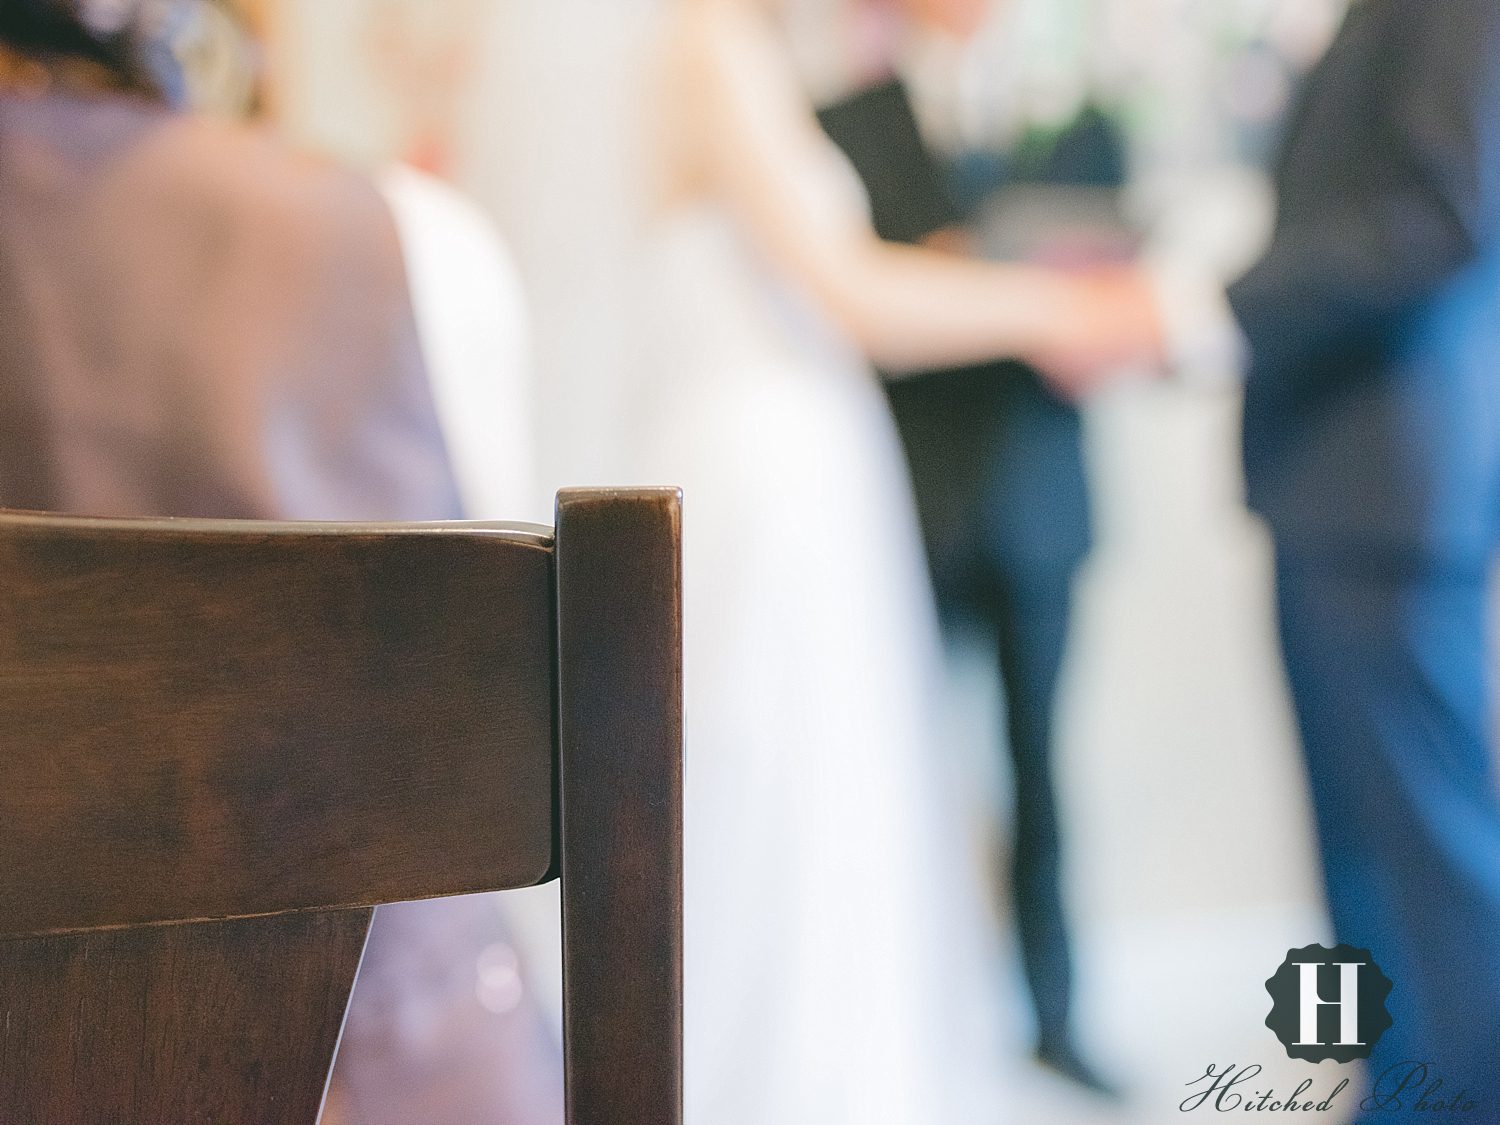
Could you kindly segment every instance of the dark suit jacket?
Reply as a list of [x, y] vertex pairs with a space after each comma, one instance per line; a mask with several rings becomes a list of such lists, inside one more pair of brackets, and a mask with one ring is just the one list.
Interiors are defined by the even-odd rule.
[[[996, 583], [1051, 588], [1071, 574], [1090, 548], [1091, 516], [1077, 411], [1050, 394], [1034, 371], [1017, 363], [999, 363], [894, 380], [886, 387], [905, 446], [938, 592], [949, 606], [987, 598]], [[851, 160], [867, 188], [876, 232], [890, 241], [914, 242], [961, 219], [947, 192], [942, 169], [924, 143], [903, 84], [894, 80], [858, 93], [819, 112], [822, 127]]]
[[1361, 0], [1312, 78], [1291, 125], [1276, 177], [1279, 211], [1273, 242], [1265, 258], [1231, 289], [1230, 300], [1253, 349], [1246, 394], [1244, 445], [1250, 503], [1269, 520], [1283, 552], [1346, 554], [1375, 552], [1428, 563], [1483, 565], [1500, 531], [1500, 79], [1500, 5], [1493, 0]]

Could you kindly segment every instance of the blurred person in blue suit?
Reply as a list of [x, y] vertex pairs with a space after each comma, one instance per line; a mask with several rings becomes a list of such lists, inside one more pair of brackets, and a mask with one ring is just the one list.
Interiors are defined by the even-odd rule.
[[[1091, 509], [1078, 408], [1049, 388], [1034, 368], [1013, 360], [892, 379], [885, 386], [909, 464], [939, 609], [947, 624], [982, 630], [995, 649], [1005, 704], [1005, 733], [1015, 794], [1008, 889], [1034, 1021], [1037, 1061], [1097, 1094], [1116, 1093], [1079, 1051], [1073, 1026], [1073, 957], [1063, 875], [1063, 829], [1053, 773], [1054, 712], [1070, 627], [1075, 575], [1091, 547]], [[891, 76], [821, 109], [819, 122], [850, 159], [869, 193], [873, 225], [882, 238], [970, 252], [978, 236], [969, 229], [941, 161], [924, 140], [903, 80]], [[1124, 175], [1118, 135], [1099, 114], [1087, 114], [1061, 137], [1040, 177], [1041, 181], [1118, 188]], [[985, 4], [953, 0], [946, 29], [961, 29], [984, 14]]]
[[1249, 355], [1243, 441], [1249, 500], [1274, 536], [1282, 643], [1305, 753], [1336, 936], [1372, 954], [1396, 985], [1387, 1003], [1395, 1020], [1370, 1057], [1374, 1077], [1406, 1059], [1425, 1062], [1448, 1096], [1465, 1091], [1483, 1121], [1500, 1120], [1500, 813], [1491, 751], [1487, 587], [1500, 530], [1500, 6], [1490, 0], [1361, 0], [1310, 80], [1289, 128], [1276, 174], [1278, 214], [1270, 249], [1227, 294]]

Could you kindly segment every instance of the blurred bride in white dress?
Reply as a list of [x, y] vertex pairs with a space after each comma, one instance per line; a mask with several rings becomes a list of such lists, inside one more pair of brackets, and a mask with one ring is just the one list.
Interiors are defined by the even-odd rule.
[[1129, 273], [1080, 280], [1033, 268], [990, 265], [877, 241], [856, 178], [819, 131], [790, 64], [774, 6], [761, 0], [669, 0], [652, 56], [646, 120], [658, 182], [641, 288], [645, 343], [637, 383], [636, 476], [684, 487], [687, 711], [687, 1125], [945, 1125], [993, 1118], [967, 1100], [999, 1062], [951, 1041], [950, 1001], [1000, 990], [983, 971], [979, 880], [964, 875], [969, 853], [946, 820], [935, 787], [933, 690], [941, 670], [937, 634], [901, 448], [869, 361], [902, 370], [1019, 355], [1052, 372], [1067, 392], [1084, 393], [1096, 368], [1149, 351], [1155, 324], [1143, 286]]

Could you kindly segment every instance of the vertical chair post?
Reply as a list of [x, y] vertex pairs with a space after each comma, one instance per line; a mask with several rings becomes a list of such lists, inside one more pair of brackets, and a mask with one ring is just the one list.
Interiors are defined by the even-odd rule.
[[565, 491], [559, 496], [556, 523], [556, 590], [558, 611], [560, 862], [562, 884], [567, 1115], [569, 1125], [680, 1125], [682, 1116], [682, 727], [680, 494], [674, 489]]

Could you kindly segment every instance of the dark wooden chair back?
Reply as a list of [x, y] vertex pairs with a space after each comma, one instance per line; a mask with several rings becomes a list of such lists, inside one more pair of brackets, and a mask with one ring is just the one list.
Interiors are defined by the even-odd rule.
[[8, 1125], [293, 1125], [316, 1122], [374, 905], [562, 881], [569, 1125], [676, 1125], [681, 1119], [681, 721], [679, 496], [671, 490], [563, 492], [555, 527], [450, 524], [378, 526], [104, 520], [0, 512], [0, 1119]]

